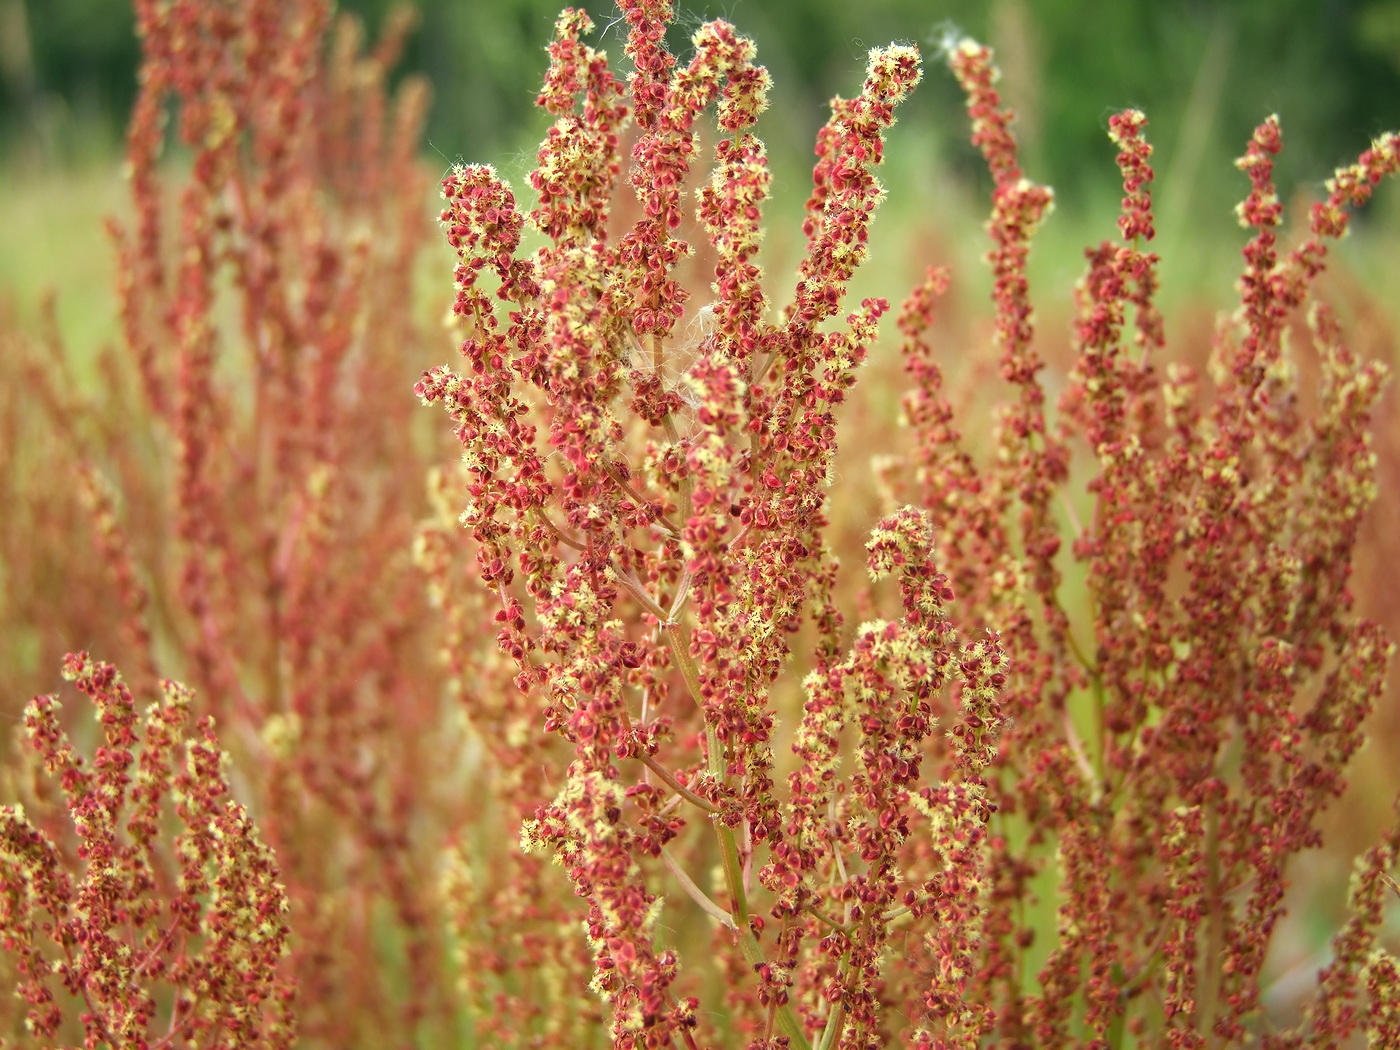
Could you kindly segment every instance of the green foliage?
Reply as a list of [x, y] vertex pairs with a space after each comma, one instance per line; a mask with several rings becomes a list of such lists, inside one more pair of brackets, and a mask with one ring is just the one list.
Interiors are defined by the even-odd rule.
[[[995, 45], [1007, 74], [1006, 95], [1018, 111], [1029, 171], [1060, 189], [1060, 206], [1082, 206], [1106, 180], [1095, 181], [1107, 114], [1130, 105], [1151, 113], [1173, 186], [1228, 163], [1262, 114], [1284, 113], [1290, 146], [1276, 173], [1285, 196], [1318, 170], [1327, 170], [1392, 120], [1400, 105], [1400, 67], [1394, 42], [1400, 34], [1400, 6], [1389, 0], [1343, 6], [1316, 0], [1170, 0], [1096, 5], [1092, 19], [1075, 0], [891, 0], [875, 5], [833, 0], [700, 0], [682, 6], [667, 43], [684, 53], [684, 38], [707, 18], [722, 17], [744, 24], [778, 85], [775, 103], [790, 118], [766, 133], [774, 153], [802, 150], [823, 119], [829, 88], [859, 71], [868, 44], [898, 39], [928, 47], [947, 23]], [[420, 29], [410, 42], [403, 68], [427, 74], [437, 92], [427, 137], [447, 158], [530, 154], [544, 126], [534, 107], [542, 47], [563, 0], [494, 0], [490, 3], [420, 0]], [[0, 127], [12, 136], [65, 112], [89, 113], [116, 127], [134, 99], [137, 51], [128, 5], [107, 0], [47, 0], [27, 5], [33, 91], [8, 74], [0, 75]], [[971, 157], [959, 144], [956, 92], [944, 84], [926, 86], [904, 117], [931, 128], [975, 170]], [[372, 37], [400, 0], [341, 0], [340, 9], [363, 18]], [[623, 40], [612, 3], [586, 5], [602, 30], [600, 46], [620, 55]]]

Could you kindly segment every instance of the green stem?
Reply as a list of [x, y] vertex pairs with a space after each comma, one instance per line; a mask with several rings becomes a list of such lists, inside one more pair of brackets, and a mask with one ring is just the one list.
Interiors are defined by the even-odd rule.
[[661, 849], [661, 856], [664, 863], [686, 892], [704, 911], [727, 928], [738, 931], [733, 917], [710, 898], [699, 888], [679, 864], [664, 845]]
[[[715, 819], [715, 828], [723, 859], [726, 882], [734, 904], [735, 931], [742, 953], [751, 967], [764, 966], [767, 961], [750, 925], [747, 900], [743, 885], [742, 872], [733, 831]], [[688, 640], [682, 626], [676, 621], [664, 621], [662, 625], [670, 648], [694, 701], [704, 715], [698, 670], [689, 652]], [[725, 757], [715, 726], [705, 717], [706, 758], [708, 770], [718, 784], [725, 779]], [[811, 1046], [790, 1006], [786, 1003], [778, 1008], [777, 1021], [793, 1050], [811, 1050]]]
[[[818, 1050], [831, 1050], [839, 1038], [845, 1023], [845, 1004], [843, 995], [842, 1000], [833, 1006], [818, 1045]], [[847, 962], [843, 959], [842, 964], [841, 984], [844, 991], [849, 975], [849, 970], [845, 969]]]
[[630, 569], [625, 572], [619, 571], [614, 568], [613, 573], [618, 581], [643, 607], [646, 611], [663, 623], [668, 621], [668, 614], [647, 592], [643, 584]]
[[[811, 1050], [811, 1045], [792, 1011], [790, 1004], [784, 1004], [777, 1009], [777, 1023], [788, 1039], [791, 1050]], [[755, 936], [750, 928], [745, 924], [736, 931], [742, 953], [750, 966], [756, 968], [766, 964], [766, 960]]]
[[724, 861], [724, 870], [727, 884], [734, 903], [736, 920], [741, 928], [748, 929], [749, 917], [745, 890], [743, 885], [742, 868], [739, 858], [733, 830], [716, 820], [715, 826]]
[[[847, 926], [828, 916], [815, 907], [806, 906], [803, 910], [834, 930], [849, 937], [851, 932]], [[897, 912], [892, 912], [882, 918], [886, 920]], [[907, 907], [896, 911], [908, 911]]]
[[1206, 812], [1207, 905], [1210, 910], [1206, 923], [1208, 933], [1204, 955], [1203, 980], [1198, 986], [1196, 998], [1199, 1009], [1197, 1016], [1198, 1030], [1206, 1033], [1206, 1048], [1219, 1045], [1213, 1027], [1219, 1005], [1219, 987], [1221, 976], [1221, 958], [1225, 950], [1226, 933], [1219, 851], [1219, 812], [1212, 804]]

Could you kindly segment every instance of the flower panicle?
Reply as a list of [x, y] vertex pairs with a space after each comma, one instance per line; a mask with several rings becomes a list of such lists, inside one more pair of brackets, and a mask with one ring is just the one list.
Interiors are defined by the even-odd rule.
[[[987, 464], [964, 445], [966, 409], [944, 375], [937, 310], [949, 273], [933, 267], [899, 312], [916, 453], [882, 468], [898, 507], [878, 520], [866, 549], [873, 603], [896, 594], [901, 616], [845, 624], [828, 518], [841, 407], [890, 307], [882, 297], [844, 305], [853, 276], [867, 257], [887, 129], [922, 71], [914, 48], [874, 50], [859, 95], [835, 100], [818, 140], [793, 300], [773, 317], [758, 260], [772, 175], [755, 127], [771, 87], [752, 44], [722, 20], [699, 27], [686, 61], [668, 51], [669, 2], [623, 0], [631, 73], [614, 76], [578, 13], [560, 17], [540, 104], [555, 117], [530, 178], [533, 211], [488, 167], [458, 167], [444, 181], [443, 231], [456, 251], [454, 319], [463, 362], [425, 372], [417, 393], [446, 407], [462, 449], [462, 516], [479, 599], [496, 601], [498, 659], [478, 664], [493, 683], [508, 664], [530, 702], [507, 714], [494, 699], [465, 696], [524, 823], [515, 874], [562, 867], [587, 928], [582, 958], [530, 949], [552, 976], [587, 972], [616, 1047], [702, 1043], [704, 1016], [680, 951], [658, 933], [678, 899], [711, 925], [733, 1025], [758, 1047], [875, 1046], [892, 1040], [889, 1002], [904, 1003], [914, 1045], [1043, 1044], [1156, 1036], [1190, 1046], [1202, 1030], [1244, 1039], [1290, 856], [1310, 845], [1378, 689], [1384, 641], [1351, 617], [1345, 581], [1356, 521], [1372, 492], [1364, 430], [1381, 375], [1352, 361], [1325, 308], [1311, 317], [1325, 366], [1316, 419], [1296, 409], [1282, 336], [1318, 251], [1279, 249], [1271, 164], [1282, 140], [1266, 121], [1242, 163], [1251, 187], [1240, 213], [1253, 228], [1239, 313], [1222, 342], [1213, 386], [1163, 356], [1147, 117], [1131, 109], [1108, 121], [1124, 188], [1116, 238], [1088, 250], [1073, 334], [1075, 362], [1053, 415], [1030, 295], [1028, 252], [1055, 198], [1025, 175], [989, 48], [956, 39], [945, 55], [967, 96], [973, 137], [993, 177], [989, 260], [1003, 402]], [[454, 875], [454, 924], [512, 935], [528, 922], [496, 872]], [[1332, 205], [1350, 207], [1394, 160], [1385, 140], [1328, 188]], [[450, 523], [423, 531], [421, 555], [439, 600], [452, 603]], [[1058, 924], [1044, 951], [1022, 905], [1053, 883]], [[506, 905], [484, 920], [471, 915], [490, 883]], [[1092, 476], [1086, 494], [1070, 490], [1071, 463], [1081, 454]], [[1389, 963], [1372, 958], [1345, 979], [1382, 981]], [[704, 826], [709, 872], [697, 872], [694, 827]], [[487, 1003], [492, 985], [473, 975], [470, 994]], [[1150, 990], [1164, 1009], [1145, 1018], [1139, 1004]], [[712, 166], [699, 172], [713, 111]], [[789, 693], [799, 706], [788, 730], [780, 716]], [[1323, 214], [1314, 235], [1339, 229]]]
[[[59, 781], [77, 843], [75, 871], [66, 852], [19, 807], [0, 807], [0, 883], [14, 906], [3, 915], [4, 940], [25, 959], [16, 993], [30, 1004], [27, 1025], [34, 1035], [54, 1039], [76, 1022], [89, 1040], [118, 1045], [142, 1045], [166, 1031], [194, 1041], [232, 1030], [249, 1047], [290, 1047], [295, 1040], [294, 984], [286, 972], [289, 904], [275, 858], [241, 805], [233, 801], [222, 752], [207, 717], [187, 735], [191, 693], [177, 682], [164, 681], [162, 696], [140, 717], [135, 699], [115, 667], [80, 652], [66, 656], [62, 675], [90, 698], [106, 741], [86, 763], [57, 719], [59, 705], [53, 697], [35, 697], [25, 716], [32, 746]], [[172, 813], [182, 829], [170, 839], [168, 827]], [[184, 751], [183, 767], [174, 761], [177, 747]]]

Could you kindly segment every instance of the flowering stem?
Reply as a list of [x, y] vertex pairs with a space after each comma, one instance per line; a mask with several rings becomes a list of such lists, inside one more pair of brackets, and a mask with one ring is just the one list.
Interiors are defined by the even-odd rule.
[[[1064, 634], [1070, 649], [1076, 660], [1086, 673], [1097, 680], [1100, 676], [1099, 670], [1090, 660], [1076, 640], [1072, 631], [1067, 629]], [[1059, 612], [1064, 615], [1067, 623], [1069, 618], [1057, 599], [1055, 604]]]
[[669, 620], [668, 613], [647, 593], [646, 588], [631, 569], [624, 572], [615, 572], [617, 579], [648, 612], [664, 624]]
[[[831, 918], [813, 906], [809, 905], [803, 909], [823, 923], [835, 930], [849, 937], [851, 932], [847, 926]], [[900, 912], [890, 912], [885, 918], [886, 920]], [[906, 907], [899, 911], [909, 911]]]
[[688, 597], [692, 579], [691, 571], [687, 568], [684, 572], [678, 586], [677, 591], [668, 614], [665, 619], [669, 622], [676, 621]]
[[151, 1044], [151, 1050], [161, 1050], [172, 1045], [177, 1036], [181, 1035], [188, 1027], [190, 1020], [198, 1016], [199, 1009], [204, 1000], [203, 995], [196, 995], [184, 1015], [177, 1018], [179, 1003], [178, 999], [172, 1008], [171, 1021], [167, 1032], [155, 1042]]
[[1206, 811], [1206, 847], [1207, 869], [1206, 897], [1209, 916], [1207, 920], [1208, 936], [1204, 958], [1205, 962], [1203, 986], [1199, 995], [1200, 1011], [1198, 1015], [1199, 1030], [1206, 1033], [1206, 1046], [1218, 1045], [1213, 1029], [1219, 998], [1220, 960], [1225, 948], [1224, 914], [1220, 872], [1219, 812], [1212, 804]]
[[[688, 520], [691, 514], [692, 503], [693, 481], [689, 471], [685, 471], [679, 479], [682, 501], [680, 517], [682, 521]], [[651, 339], [653, 370], [659, 377], [662, 370], [663, 355], [661, 335], [653, 331]], [[672, 414], [667, 412], [662, 419], [662, 425], [669, 440], [679, 449], [682, 444], [682, 440], [673, 420]]]
[[[726, 924], [735, 929], [741, 950], [749, 963], [756, 967], [767, 962], [750, 927], [746, 895], [743, 886], [742, 872], [733, 830], [715, 821], [716, 834], [724, 861], [725, 878], [734, 906], [734, 916]], [[677, 661], [692, 697], [703, 712], [699, 676], [682, 626], [673, 620], [664, 620], [663, 625], [669, 646]], [[706, 756], [708, 770], [717, 781], [724, 779], [723, 749], [714, 726], [707, 717], [705, 722]], [[783, 1004], [777, 1012], [778, 1023], [789, 1039], [789, 1046], [810, 1050], [810, 1045], [789, 1006]]]
[[[692, 698], [703, 715], [704, 711], [698, 671], [690, 654], [688, 643], [682, 625], [676, 621], [668, 619], [666, 613], [650, 599], [646, 598], [661, 621], [669, 647], [677, 662]], [[706, 738], [707, 763], [710, 773], [718, 779], [723, 777], [723, 762], [718, 736], [707, 717], [705, 726]]]
[[535, 508], [533, 512], [541, 523], [562, 543], [576, 550], [582, 551], [586, 550], [585, 545], [573, 539], [560, 530], [543, 510]]
[[[807, 1039], [789, 1005], [783, 1004], [777, 1007], [777, 1021], [784, 1034], [788, 1037], [789, 1047], [798, 1050], [811, 1050], [811, 1044]], [[766, 964], [766, 960], [754, 934], [748, 924], [744, 922], [737, 931], [740, 947], [746, 959], [755, 970]]]
[[[605, 472], [612, 481], [640, 506], [652, 505], [650, 501], [638, 493], [610, 462], [604, 461], [602, 465]], [[663, 513], [659, 513], [654, 523], [664, 529], [673, 537], [679, 537], [681, 530]]]
[[836, 1045], [845, 1022], [845, 1009], [844, 1000], [834, 1005], [818, 1045], [818, 1050], [829, 1050]]
[[1095, 771], [1081, 740], [1074, 726], [1070, 712], [1067, 707], [1062, 714], [1064, 731], [1068, 745], [1084, 778], [1086, 784], [1091, 785], [1096, 784], [1096, 776]]
[[715, 826], [723, 857], [726, 880], [734, 903], [737, 921], [747, 930], [749, 920], [746, 895], [744, 890], [742, 872], [733, 830], [716, 821]]
[[[751, 965], [758, 966], [766, 962], [757, 940], [750, 927], [746, 895], [733, 830], [715, 821], [716, 833], [723, 857], [726, 881], [734, 906], [734, 923], [742, 952]], [[695, 702], [703, 712], [699, 676], [681, 624], [667, 619], [663, 625], [669, 645]], [[707, 717], [705, 722], [706, 756], [709, 772], [718, 782], [724, 778], [724, 761], [722, 745], [714, 726]], [[810, 1046], [789, 1007], [785, 1005], [779, 1008], [778, 1020], [792, 1047], [806, 1048]]]

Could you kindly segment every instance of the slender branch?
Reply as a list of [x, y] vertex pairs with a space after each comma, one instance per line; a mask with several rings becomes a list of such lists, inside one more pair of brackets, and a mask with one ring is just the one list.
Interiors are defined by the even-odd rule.
[[657, 377], [661, 377], [664, 358], [661, 335], [654, 330], [650, 334], [652, 371]]
[[[697, 707], [703, 714], [704, 706], [701, 696], [701, 687], [698, 671], [689, 652], [688, 642], [683, 629], [679, 623], [665, 619], [663, 614], [663, 627], [670, 649], [679, 666], [688, 689]], [[717, 775], [722, 775], [722, 768], [716, 768], [717, 754], [717, 738], [711, 741], [710, 736], [713, 732], [713, 727], [707, 721], [706, 726], [710, 757], [710, 770]]]
[[815, 907], [807, 904], [803, 909], [812, 916], [833, 929], [845, 935], [849, 936], [851, 932], [847, 926], [828, 916]]
[[614, 569], [613, 574], [629, 593], [641, 603], [645, 609], [660, 621], [665, 622], [670, 619], [667, 612], [651, 597], [633, 570], [618, 571]]
[[[792, 1011], [791, 1004], [784, 1004], [778, 1007], [777, 1016], [778, 1025], [789, 1039], [789, 1047], [795, 1050], [811, 1050], [811, 1045]], [[755, 936], [746, 923], [736, 931], [741, 950], [750, 966], [756, 969], [766, 964], [766, 960]]]
[[651, 756], [640, 753], [637, 758], [680, 797], [708, 813], [718, 812], [713, 805], [684, 786]]
[[752, 523], [743, 526], [739, 533], [728, 543], [727, 550], [732, 551], [740, 547], [748, 536], [752, 528]]
[[692, 576], [688, 567], [683, 574], [676, 594], [666, 619], [669, 623], [677, 620], [687, 598], [691, 587]]
[[686, 892], [700, 908], [727, 928], [737, 932], [738, 928], [734, 919], [731, 915], [704, 893], [682, 868], [667, 848], [663, 846], [661, 850], [661, 859]]
[[1097, 681], [1100, 677], [1100, 671], [1088, 657], [1078, 643], [1070, 626], [1070, 618], [1059, 601], [1057, 594], [1054, 599], [1054, 606], [1064, 619], [1066, 624], [1065, 637], [1072, 653], [1077, 661], [1084, 671]]
[[836, 1045], [845, 1023], [845, 1003], [843, 998], [833, 1005], [818, 1045], [818, 1050], [830, 1050]]
[[1220, 1045], [1212, 1029], [1219, 1006], [1220, 959], [1225, 949], [1226, 936], [1219, 850], [1219, 813], [1215, 806], [1210, 806], [1206, 813], [1206, 884], [1205, 891], [1210, 911], [1205, 921], [1207, 936], [1204, 958], [1204, 974], [1196, 997], [1198, 1010], [1197, 1017], [1200, 1031], [1206, 1033], [1206, 1048]]
[[1392, 890], [1400, 898], [1400, 884], [1387, 873], [1381, 872], [1380, 877]]
[[1137, 991], [1153, 974], [1151, 964], [1161, 950], [1166, 941], [1172, 927], [1172, 922], [1163, 922], [1146, 953], [1132, 970], [1124, 972], [1124, 979], [1119, 991], [1120, 998], [1126, 998]]
[[721, 848], [724, 864], [724, 872], [734, 904], [737, 920], [747, 928], [749, 918], [746, 894], [743, 887], [742, 868], [738, 858], [738, 852], [732, 829], [716, 821], [715, 825]]
[[1069, 710], [1065, 708], [1062, 714], [1063, 725], [1068, 743], [1087, 785], [1093, 786], [1097, 784], [1097, 775], [1074, 726]]
[[[158, 958], [159, 953], [163, 952], [166, 947], [170, 942], [177, 928], [172, 924], [162, 935], [160, 941], [148, 951], [144, 953], [145, 957], [135, 968], [133, 972], [138, 975], [142, 974], [149, 965]], [[135, 945], [131, 946], [135, 949]]]
[[546, 512], [535, 507], [534, 512], [538, 519], [559, 541], [572, 548], [581, 552], [587, 549], [585, 545], [573, 539], [567, 535], [554, 524]]
[[[630, 484], [616, 469], [612, 463], [606, 461], [602, 464], [604, 471], [611, 480], [639, 505], [655, 507], [654, 503], [638, 493]], [[674, 537], [679, 537], [680, 529], [663, 513], [659, 513], [653, 524], [660, 525]]]
[[[737, 914], [736, 931], [741, 950], [751, 966], [766, 965], [766, 960], [748, 921], [747, 903], [733, 831], [716, 821], [715, 829], [724, 859], [724, 868], [729, 890], [734, 900]], [[662, 625], [670, 648], [696, 705], [704, 713], [698, 669], [690, 653], [685, 631], [679, 623], [668, 619]], [[705, 725], [707, 767], [712, 775], [722, 781], [725, 775], [723, 748], [714, 725], [706, 718]], [[810, 1050], [811, 1046], [789, 1004], [779, 1007], [777, 1022], [795, 1050]]]

